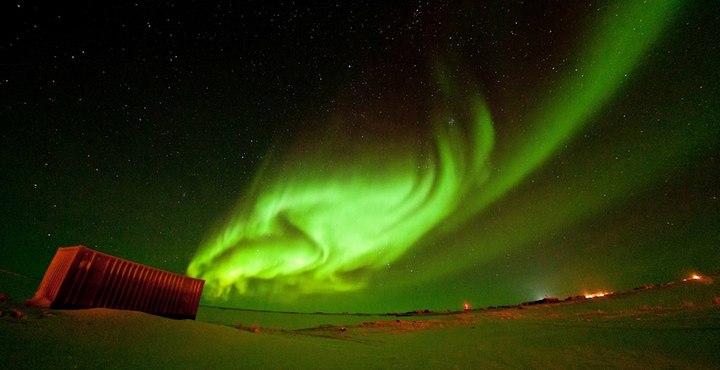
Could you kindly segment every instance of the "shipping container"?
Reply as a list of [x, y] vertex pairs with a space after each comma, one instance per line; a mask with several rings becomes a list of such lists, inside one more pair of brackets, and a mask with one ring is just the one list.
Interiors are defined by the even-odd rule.
[[143, 265], [89, 249], [83, 245], [58, 249], [46, 272], [34, 297], [30, 300], [31, 304], [42, 307], [67, 309], [78, 308], [94, 308], [98, 307], [140, 311], [161, 316], [178, 319], [195, 319], [205, 280], [192, 278]]

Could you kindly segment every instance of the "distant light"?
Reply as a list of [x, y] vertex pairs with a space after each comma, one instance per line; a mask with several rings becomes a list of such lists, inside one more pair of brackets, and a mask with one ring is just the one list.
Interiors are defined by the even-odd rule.
[[465, 302], [463, 306], [465, 311], [470, 311], [471, 309], [471, 307], [469, 303], [467, 302]]
[[694, 274], [689, 277], [690, 278], [683, 279], [683, 281], [696, 280], [701, 280], [702, 278], [701, 276], [697, 274]]
[[602, 297], [612, 294], [612, 292], [601, 291], [599, 292], [589, 294], [587, 293], [584, 295], [586, 299], [591, 299], [595, 298]]

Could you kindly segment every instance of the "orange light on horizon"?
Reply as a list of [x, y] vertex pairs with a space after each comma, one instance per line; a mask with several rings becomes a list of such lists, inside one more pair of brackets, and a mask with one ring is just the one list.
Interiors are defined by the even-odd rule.
[[471, 307], [469, 303], [467, 302], [465, 302], [463, 306], [465, 311], [470, 311], [471, 309]]
[[689, 277], [690, 278], [683, 279], [683, 281], [696, 280], [701, 280], [702, 278], [701, 276], [697, 274], [694, 274]]
[[591, 293], [592, 294], [586, 293], [584, 295], [586, 299], [591, 299], [595, 298], [602, 297], [612, 294], [612, 292], [600, 291], [601, 292]]

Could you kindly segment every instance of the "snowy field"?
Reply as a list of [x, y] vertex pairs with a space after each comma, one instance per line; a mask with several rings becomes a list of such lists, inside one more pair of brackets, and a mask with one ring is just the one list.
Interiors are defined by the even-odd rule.
[[43, 310], [23, 306], [17, 283], [18, 279], [4, 275], [0, 288], [9, 297], [1, 304], [3, 315], [0, 319], [0, 366], [9, 369], [55, 369], [62, 368], [147, 369], [290, 368], [294, 369], [443, 368], [477, 369], [534, 368], [594, 368], [677, 369], [720, 368], [720, 281], [717, 276], [587, 300], [476, 310], [469, 312], [427, 314], [410, 316], [302, 314], [248, 311], [201, 307], [196, 321], [178, 321], [137, 312], [102, 309], [76, 310]]

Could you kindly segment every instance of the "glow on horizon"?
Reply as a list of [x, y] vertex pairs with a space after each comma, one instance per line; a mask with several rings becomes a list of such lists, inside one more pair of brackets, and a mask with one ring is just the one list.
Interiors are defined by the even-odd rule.
[[613, 294], [613, 292], [601, 291], [593, 293], [585, 293], [584, 296], [586, 299], [590, 299], [604, 297]]

